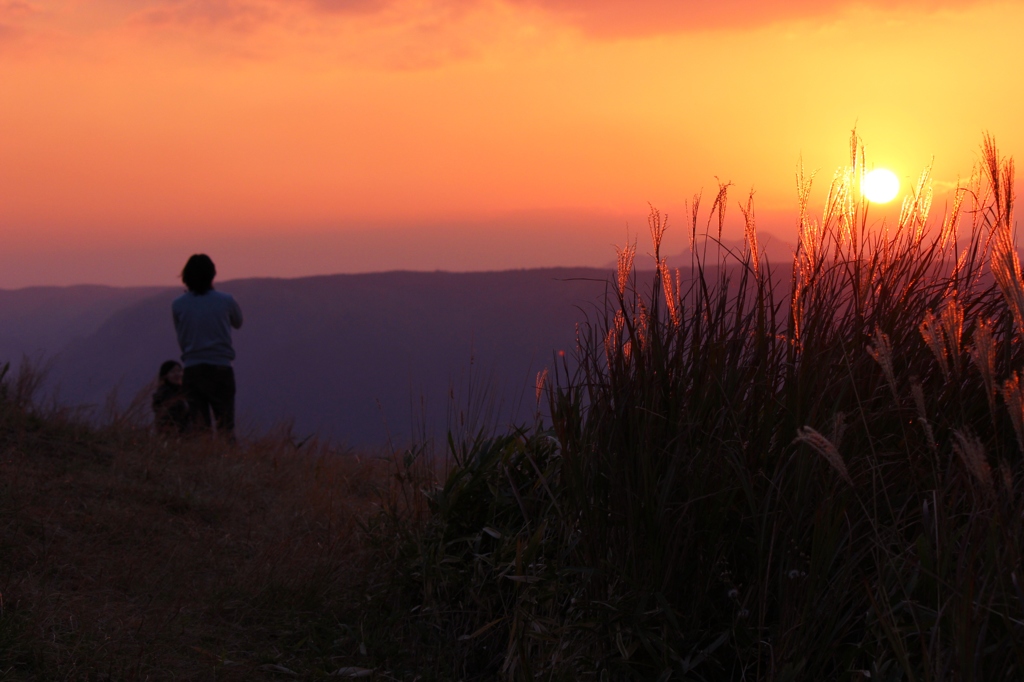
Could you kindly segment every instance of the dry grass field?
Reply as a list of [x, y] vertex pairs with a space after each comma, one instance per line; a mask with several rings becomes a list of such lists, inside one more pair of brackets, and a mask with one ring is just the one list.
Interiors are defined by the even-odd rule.
[[375, 460], [308, 445], [297, 449], [286, 438], [269, 438], [234, 448], [213, 440], [168, 440], [143, 429], [122, 424], [100, 429], [78, 423], [59, 413], [40, 414], [16, 395], [19, 381], [12, 378], [0, 414], [0, 680], [247, 680], [321, 676], [342, 668], [366, 666], [357, 623], [343, 621], [350, 602], [360, 603], [364, 561], [356, 533], [358, 521], [376, 506], [382, 469]]

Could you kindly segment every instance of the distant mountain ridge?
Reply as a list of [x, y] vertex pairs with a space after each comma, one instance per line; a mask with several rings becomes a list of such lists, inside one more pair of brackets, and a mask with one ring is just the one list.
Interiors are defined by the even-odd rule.
[[[506, 423], [533, 418], [535, 373], [550, 365], [555, 352], [575, 346], [575, 324], [597, 309], [612, 272], [585, 267], [476, 273], [396, 272], [283, 279], [252, 279], [218, 282], [218, 288], [234, 295], [243, 309], [246, 324], [235, 335], [239, 419], [244, 428], [260, 431], [290, 420], [297, 435], [315, 434], [362, 447], [407, 440], [416, 429], [442, 433], [452, 400], [458, 409], [469, 401], [482, 410], [487, 404], [480, 391], [489, 390], [495, 421]], [[0, 359], [45, 356], [51, 360], [47, 389], [64, 404], [102, 406], [115, 388], [122, 407], [151, 382], [161, 361], [178, 356], [169, 305], [181, 288], [70, 287], [41, 290], [0, 291]]]
[[160, 287], [139, 287], [123, 288], [94, 285], [81, 285], [64, 287], [32, 287], [13, 290], [0, 290], [0, 362], [11, 360], [18, 362], [23, 355], [33, 359], [51, 355], [75, 339], [84, 337], [96, 331], [102, 323], [118, 310], [132, 303], [151, 296], [164, 289]]

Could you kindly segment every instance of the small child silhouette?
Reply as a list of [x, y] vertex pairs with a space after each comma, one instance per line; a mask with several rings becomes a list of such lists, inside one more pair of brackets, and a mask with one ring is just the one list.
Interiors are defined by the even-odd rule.
[[183, 432], [188, 428], [190, 411], [185, 391], [182, 385], [183, 371], [181, 364], [173, 360], [168, 360], [161, 365], [159, 372], [159, 384], [152, 398], [152, 405], [154, 413], [154, 422], [158, 431], [170, 434]]

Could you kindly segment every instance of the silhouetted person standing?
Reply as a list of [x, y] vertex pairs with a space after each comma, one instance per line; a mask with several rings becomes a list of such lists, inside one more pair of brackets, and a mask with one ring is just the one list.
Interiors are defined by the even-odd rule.
[[231, 336], [231, 328], [240, 329], [243, 320], [240, 308], [231, 295], [213, 290], [213, 285], [216, 269], [211, 259], [206, 254], [197, 254], [190, 257], [180, 275], [188, 291], [174, 300], [172, 307], [173, 318], [184, 366], [183, 383], [190, 409], [192, 423], [197, 427], [211, 428], [211, 411], [219, 433], [233, 439], [236, 388], [232, 362], [235, 357]]

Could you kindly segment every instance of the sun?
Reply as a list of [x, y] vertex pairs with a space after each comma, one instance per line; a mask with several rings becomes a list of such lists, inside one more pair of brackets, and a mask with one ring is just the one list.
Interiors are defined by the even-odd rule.
[[864, 175], [861, 182], [861, 192], [867, 200], [876, 203], [887, 203], [896, 197], [900, 189], [900, 183], [898, 177], [891, 171], [887, 169], [875, 169]]

